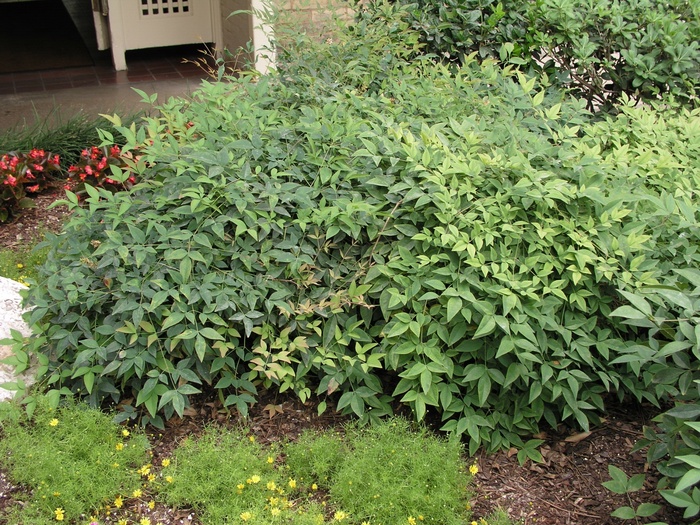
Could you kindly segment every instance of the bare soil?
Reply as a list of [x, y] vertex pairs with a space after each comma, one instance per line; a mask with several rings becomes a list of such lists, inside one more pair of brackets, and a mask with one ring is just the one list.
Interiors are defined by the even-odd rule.
[[[654, 468], [646, 465], [644, 452], [632, 453], [633, 444], [642, 436], [643, 426], [651, 424], [651, 419], [658, 411], [652, 407], [632, 405], [612, 405], [600, 426], [585, 434], [564, 427], [536, 436], [546, 440], [540, 449], [544, 457], [544, 463], [519, 465], [515, 450], [488, 455], [482, 452], [478, 456], [479, 471], [472, 506], [475, 519], [485, 516], [495, 507], [505, 507], [511, 517], [524, 525], [596, 525], [619, 524], [624, 522], [609, 516], [612, 511], [622, 505], [636, 506], [643, 502], [654, 502], [662, 505], [662, 510], [650, 519], [639, 519], [638, 524], [662, 520], [671, 525], [688, 523], [677, 510], [667, 505], [655, 490], [659, 475]], [[182, 419], [174, 418], [167, 423], [164, 431], [151, 428], [147, 429], [156, 466], [186, 437], [199, 434], [206, 425], [213, 422], [229, 425], [246, 425], [259, 441], [271, 443], [286, 439], [294, 439], [306, 428], [324, 429], [342, 425], [346, 420], [333, 412], [332, 407], [320, 418], [313, 402], [302, 403], [292, 396], [275, 396], [264, 392], [258, 405], [252, 408], [249, 420], [244, 422], [223, 410], [215, 396], [199, 396]], [[0, 246], [14, 248], [26, 244], [47, 230], [59, 231], [68, 211], [61, 207], [48, 209], [49, 204], [63, 195], [59, 189], [37, 197], [35, 208], [28, 209], [11, 223], [0, 225]], [[110, 516], [100, 520], [100, 524], [116, 524], [122, 517], [137, 523], [136, 516], [149, 515], [152, 524], [173, 525], [203, 525], [194, 509], [172, 509], [160, 503], [150, 510], [146, 503], [152, 499], [146, 496], [139, 499], [126, 500], [123, 509], [112, 509]], [[608, 464], [618, 466], [629, 475], [647, 473], [644, 489], [629, 496], [613, 494], [600, 484], [609, 479]], [[25, 488], [14, 485], [7, 474], [0, 470], [0, 525], [7, 522], [2, 518], [7, 507], [20, 504], [28, 492]]]
[[0, 223], [0, 248], [7, 248], [16, 249], [21, 248], [41, 239], [46, 231], [60, 232], [64, 221], [69, 212], [65, 206], [49, 207], [53, 202], [64, 197], [64, 192], [59, 186], [47, 190], [32, 197], [36, 206], [23, 209], [8, 223]]

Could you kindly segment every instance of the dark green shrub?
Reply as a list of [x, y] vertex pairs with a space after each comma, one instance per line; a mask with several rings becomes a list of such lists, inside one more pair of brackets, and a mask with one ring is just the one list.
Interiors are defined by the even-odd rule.
[[684, 517], [689, 518], [700, 513], [700, 440], [700, 272], [694, 268], [675, 271], [679, 281], [673, 285], [643, 288], [634, 294], [624, 293], [630, 303], [617, 308], [611, 315], [623, 318], [625, 323], [641, 328], [647, 338], [628, 348], [614, 361], [630, 363], [644, 379], [649, 389], [655, 391], [657, 396], [667, 393], [677, 401], [676, 406], [654, 418], [655, 425], [644, 427], [644, 437], [636, 444], [635, 449], [647, 449], [648, 462], [655, 465], [662, 476], [659, 486], [662, 496], [673, 505], [685, 509]]
[[[686, 103], [697, 104], [696, 93], [700, 82], [700, 3], [696, 0], [677, 0], [662, 2], [657, 0], [588, 2], [584, 0], [501, 1], [489, 0], [449, 0], [438, 2], [427, 0], [396, 0], [397, 4], [404, 6], [408, 24], [420, 33], [425, 52], [449, 61], [460, 61], [469, 54], [497, 58], [537, 74], [546, 73], [557, 84], [571, 89], [574, 94], [587, 100], [590, 108], [612, 109], [623, 92], [634, 99], [654, 100], [663, 94], [670, 94]], [[383, 2], [363, 3], [371, 18], [375, 11], [386, 9]]]
[[[467, 56], [475, 52], [481, 58], [499, 58], [503, 44], [514, 43], [510, 53], [511, 57], [530, 57], [534, 51], [530, 49], [530, 2], [522, 2], [515, 0], [498, 1], [494, 0], [448, 0], [437, 2], [426, 0], [393, 0], [389, 2], [380, 0], [369, 2], [360, 2], [358, 19], [376, 19], [376, 13], [388, 10], [401, 13], [408, 25], [419, 35], [423, 52], [453, 63], [459, 63]], [[394, 3], [399, 8], [391, 8]]]
[[[259, 388], [293, 390], [304, 400], [315, 393], [342, 410], [370, 421], [389, 413], [394, 401], [409, 405], [420, 421], [430, 409], [442, 416], [445, 429], [470, 436], [472, 451], [481, 444], [493, 449], [521, 443], [520, 435], [535, 433], [542, 423], [587, 425], [596, 421], [609, 393], [658, 401], [631, 363], [612, 362], [626, 351], [637, 330], [610, 315], [623, 299], [617, 291], [657, 284], [669, 267], [697, 264], [692, 247], [698, 245], [694, 194], [699, 182], [697, 115], [622, 107], [622, 115], [593, 125], [581, 104], [490, 61], [466, 60], [458, 71], [427, 61], [407, 62], [396, 33], [404, 22], [360, 25], [326, 44], [292, 39], [280, 74], [204, 85], [191, 101], [173, 99], [141, 129], [119, 127], [129, 149], [144, 147], [131, 168], [142, 181], [127, 194], [92, 189], [83, 207], [69, 194], [75, 213], [64, 234], [50, 238], [51, 251], [42, 282], [30, 288], [31, 321], [40, 334], [26, 349], [44, 359], [45, 383], [87, 396], [91, 404], [133, 398], [153, 422], [183, 411], [191, 394], [213, 385], [224, 403], [245, 415]], [[358, 75], [344, 67], [352, 56], [363, 62]], [[313, 74], [329, 62], [328, 77]], [[405, 29], [410, 48], [417, 34]]]
[[700, 510], [700, 452], [700, 403], [696, 402], [680, 404], [674, 408], [654, 418], [654, 426], [644, 427], [644, 437], [635, 445], [638, 450], [648, 446], [647, 458], [650, 464], [653, 463], [662, 475], [658, 488], [662, 496], [673, 506], [685, 509], [684, 518], [696, 517]]

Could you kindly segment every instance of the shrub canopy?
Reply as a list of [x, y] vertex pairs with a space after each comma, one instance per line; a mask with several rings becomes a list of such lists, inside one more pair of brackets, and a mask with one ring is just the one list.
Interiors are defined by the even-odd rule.
[[[555, 83], [588, 100], [589, 109], [598, 108], [613, 111], [622, 94], [643, 100], [656, 100], [661, 95], [672, 95], [687, 104], [696, 105], [700, 74], [700, 7], [699, 0], [622, 0], [618, 1], [562, 0], [523, 1], [519, 0], [447, 0], [436, 2], [429, 0], [393, 0], [407, 11], [407, 21], [419, 34], [423, 52], [449, 62], [458, 62], [473, 52], [482, 57], [499, 58], [534, 74], [548, 74]], [[385, 2], [361, 2], [369, 18], [384, 10]]]
[[698, 112], [650, 110], [622, 104], [620, 115], [594, 123], [580, 102], [493, 61], [468, 58], [457, 70], [409, 57], [420, 36], [388, 7], [384, 23], [360, 22], [330, 42], [315, 43], [302, 37], [286, 40], [279, 73], [204, 84], [191, 100], [171, 99], [141, 128], [116, 126], [128, 141], [123, 150], [141, 147], [142, 155], [131, 164], [142, 182], [126, 193], [90, 188], [84, 204], [68, 194], [74, 213], [63, 234], [48, 239], [51, 251], [42, 282], [30, 288], [31, 322], [40, 334], [26, 350], [41, 354], [47, 383], [87, 397], [91, 403], [122, 402], [124, 418], [145, 407], [145, 420], [157, 424], [188, 406], [189, 396], [213, 385], [224, 403], [246, 414], [260, 387], [294, 391], [303, 399], [318, 395], [323, 411], [331, 401], [337, 409], [369, 420], [391, 413], [398, 403], [409, 405], [420, 421], [430, 409], [441, 416], [445, 429], [468, 435], [473, 450], [481, 444], [491, 449], [522, 443], [520, 436], [563, 421], [586, 428], [597, 417], [610, 393], [656, 402], [666, 391], [647, 388], [652, 380], [629, 362], [611, 363], [632, 345], [638, 329], [609, 314], [627, 299], [618, 291], [674, 281], [672, 267], [698, 267], [696, 193], [700, 183]]

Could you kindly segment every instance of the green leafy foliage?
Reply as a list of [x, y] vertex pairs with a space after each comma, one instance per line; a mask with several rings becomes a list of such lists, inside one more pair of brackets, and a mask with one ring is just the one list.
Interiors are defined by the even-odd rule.
[[655, 390], [658, 395], [666, 394], [676, 399], [676, 406], [654, 418], [655, 426], [644, 427], [644, 437], [636, 445], [637, 450], [647, 447], [647, 462], [655, 464], [663, 477], [659, 484], [660, 493], [671, 504], [685, 509], [684, 515], [687, 519], [700, 513], [700, 492], [697, 485], [700, 481], [700, 407], [698, 392], [700, 380], [700, 281], [700, 273], [695, 267], [675, 270], [665, 286], [647, 287], [635, 293], [623, 293], [629, 304], [618, 307], [611, 315], [623, 318], [624, 322], [644, 330], [648, 338], [628, 347], [615, 361], [629, 363], [644, 378], [650, 390]]
[[[316, 42], [298, 36], [286, 39], [279, 73], [203, 85], [191, 100], [171, 99], [142, 128], [118, 126], [128, 152], [140, 148], [128, 167], [140, 182], [127, 193], [88, 187], [83, 207], [68, 193], [73, 215], [64, 233], [45, 242], [51, 249], [41, 282], [30, 288], [31, 322], [40, 336], [16, 351], [19, 363], [38, 353], [46, 385], [85, 396], [92, 405], [134, 399], [134, 407], [122, 403], [124, 418], [140, 415], [155, 425], [187, 408], [189, 396], [213, 386], [224, 405], [245, 414], [261, 388], [295, 392], [304, 400], [315, 394], [328, 406], [372, 422], [391, 412], [396, 403], [408, 406], [419, 421], [431, 410], [443, 420], [443, 429], [468, 437], [472, 452], [482, 445], [491, 450], [524, 443], [521, 436], [536, 433], [542, 424], [588, 426], [595, 423], [609, 393], [655, 402], [672, 390], [653, 390], [632, 359], [623, 361], [641, 328], [610, 314], [638, 287], [657, 285], [670, 267], [697, 266], [697, 223], [693, 199], [699, 183], [697, 112], [637, 108], [629, 101], [616, 116], [593, 124], [581, 101], [567, 99], [541, 82], [488, 61], [467, 60], [457, 69], [409, 58], [420, 36], [387, 8], [384, 25], [365, 18], [330, 42]], [[536, 443], [530, 443], [521, 459], [537, 459]]]
[[[660, 94], [670, 94], [691, 105], [696, 104], [696, 93], [700, 80], [700, 5], [697, 0], [663, 2], [655, 0], [590, 2], [585, 0], [546, 0], [535, 2], [523, 2], [515, 0], [449, 0], [438, 2], [427, 0], [398, 0], [408, 24], [418, 32], [425, 52], [444, 60], [459, 62], [473, 52], [482, 57], [492, 57], [541, 75], [546, 73], [558, 85], [571, 89], [573, 93], [587, 100], [590, 108], [614, 109], [615, 104], [623, 93], [639, 99], [656, 100]], [[361, 3], [370, 12], [386, 9], [383, 2]]]
[[[629, 477], [620, 469], [613, 465], [609, 465], [608, 470], [612, 480], [602, 483], [607, 489], [617, 494], [629, 494], [640, 490], [643, 486], [645, 479], [644, 474], [637, 474]], [[648, 517], [654, 514], [660, 509], [659, 505], [645, 502], [636, 507], [632, 507], [630, 499], [630, 505], [617, 508], [610, 514], [614, 517], [625, 520], [629, 520]]]

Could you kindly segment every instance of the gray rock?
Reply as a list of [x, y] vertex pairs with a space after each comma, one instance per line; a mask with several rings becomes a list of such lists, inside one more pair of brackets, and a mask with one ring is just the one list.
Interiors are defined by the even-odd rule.
[[[17, 330], [25, 336], [29, 336], [31, 332], [28, 326], [22, 317], [24, 311], [22, 307], [22, 299], [19, 292], [27, 287], [8, 278], [0, 277], [0, 339], [11, 338], [11, 329]], [[0, 384], [7, 382], [12, 382], [17, 380], [12, 366], [0, 363]], [[13, 397], [15, 392], [0, 387], [0, 401], [4, 401]], [[11, 346], [0, 345], [0, 359], [4, 359], [12, 354]], [[30, 382], [33, 378], [31, 372], [28, 371], [20, 376], [26, 382]]]

